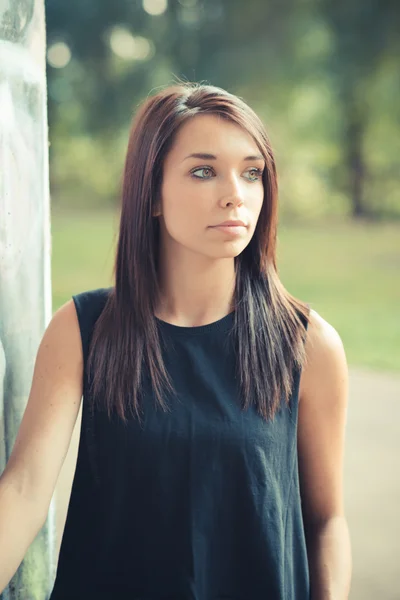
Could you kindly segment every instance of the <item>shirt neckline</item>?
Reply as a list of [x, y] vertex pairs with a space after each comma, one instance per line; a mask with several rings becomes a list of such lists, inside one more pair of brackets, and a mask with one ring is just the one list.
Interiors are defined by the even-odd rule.
[[215, 332], [224, 331], [226, 332], [230, 330], [234, 321], [234, 317], [235, 311], [232, 311], [217, 321], [198, 326], [180, 326], [162, 320], [155, 316], [156, 321], [160, 328], [169, 333], [176, 335], [202, 335]]

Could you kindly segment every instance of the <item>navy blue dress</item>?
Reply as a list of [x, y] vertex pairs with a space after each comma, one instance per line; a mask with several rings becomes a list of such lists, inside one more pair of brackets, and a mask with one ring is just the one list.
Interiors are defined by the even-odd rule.
[[180, 327], [156, 320], [167, 345], [163, 352], [165, 363], [178, 395], [167, 399], [172, 409], [168, 414], [156, 407], [146, 379], [144, 414], [141, 424], [132, 418], [126, 426], [115, 416], [110, 421], [102, 411], [89, 412], [86, 363], [93, 327], [105, 304], [109, 290], [101, 288], [74, 296], [81, 332], [85, 363], [83, 413], [77, 464], [51, 600], [218, 600], [309, 600], [309, 574], [299, 486], [297, 446], [298, 396], [300, 373], [296, 372], [290, 407], [283, 404], [273, 422], [266, 423], [254, 409], [242, 411], [236, 375], [233, 340], [229, 334], [233, 325], [233, 312], [214, 323], [198, 327]]

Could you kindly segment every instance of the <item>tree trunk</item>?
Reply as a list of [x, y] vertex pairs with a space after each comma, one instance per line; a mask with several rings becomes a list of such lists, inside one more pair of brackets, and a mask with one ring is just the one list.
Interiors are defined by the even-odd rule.
[[355, 104], [351, 104], [346, 107], [346, 114], [347, 124], [345, 134], [345, 144], [346, 146], [345, 155], [347, 159], [348, 179], [347, 187], [351, 204], [351, 211], [353, 218], [361, 218], [367, 216], [368, 212], [365, 202], [364, 186], [366, 175], [366, 166], [364, 158], [363, 145], [363, 139], [365, 127], [363, 119]]
[[[10, 0], [0, 4], [0, 166], [1, 173], [0, 198], [0, 473], [2, 473], [11, 453], [30, 391], [36, 353], [45, 328], [51, 316], [49, 191], [48, 186], [48, 146], [46, 100], [44, 0]], [[55, 567], [55, 541], [53, 511], [53, 504], [47, 521], [28, 550], [14, 577], [0, 595], [3, 600], [47, 600], [52, 587]]]

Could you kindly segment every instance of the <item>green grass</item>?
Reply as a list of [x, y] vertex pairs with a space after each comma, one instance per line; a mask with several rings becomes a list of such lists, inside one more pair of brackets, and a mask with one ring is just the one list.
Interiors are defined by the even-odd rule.
[[349, 363], [354, 366], [363, 366], [379, 369], [400, 371], [400, 224], [361, 224], [332, 222], [324, 225], [281, 227], [279, 236], [278, 257], [281, 279], [289, 291], [300, 298], [305, 300], [338, 330], [342, 338]]
[[70, 298], [72, 294], [100, 287], [106, 287], [112, 283], [111, 275], [113, 266], [115, 242], [118, 224], [116, 215], [109, 211], [76, 212], [76, 213], [53, 211], [51, 228], [52, 232], [52, 276], [53, 310], [57, 309]]
[[[281, 279], [288, 290], [294, 295], [306, 301], [338, 330], [342, 338], [350, 365], [370, 367], [381, 370], [400, 371], [400, 224], [358, 224], [333, 221], [329, 223], [286, 225], [280, 225], [278, 240], [278, 262]], [[52, 225], [53, 253], [52, 257], [53, 303], [54, 310], [70, 298], [73, 293], [110, 285], [118, 220], [114, 212], [69, 213], [53, 212]]]

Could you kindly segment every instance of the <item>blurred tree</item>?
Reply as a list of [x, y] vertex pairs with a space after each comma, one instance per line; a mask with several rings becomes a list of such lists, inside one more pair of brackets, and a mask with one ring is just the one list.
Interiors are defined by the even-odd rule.
[[[241, 0], [169, 0], [167, 10], [156, 15], [148, 14], [141, 0], [68, 0], [46, 0], [48, 41], [49, 48], [60, 40], [69, 46], [73, 59], [62, 69], [48, 67], [50, 137], [53, 131], [54, 143], [50, 149], [52, 189], [62, 188], [75, 172], [81, 186], [84, 154], [91, 153], [94, 170], [101, 169], [101, 164], [109, 165], [110, 177], [117, 178], [126, 142], [126, 128], [137, 103], [151, 90], [172, 81], [175, 75], [185, 79], [215, 83], [245, 97], [264, 119], [268, 116], [278, 132], [278, 153], [284, 172], [291, 173], [285, 199], [301, 212], [302, 201], [321, 207], [320, 197], [325, 198], [324, 210], [351, 204], [351, 213], [356, 217], [382, 209], [364, 189], [376, 191], [370, 180], [378, 180], [368, 167], [372, 144], [366, 140], [380, 108], [370, 100], [380, 94], [368, 94], [379, 79], [378, 75], [398, 49], [399, 11], [394, 0], [316, 0]], [[112, 185], [104, 185], [104, 177], [97, 180], [94, 171], [83, 182], [85, 196], [110, 196]], [[79, 152], [62, 154], [72, 139], [78, 141]], [[63, 155], [63, 161], [54, 168], [53, 154]], [[388, 176], [392, 183], [396, 177], [394, 164]], [[91, 152], [94, 142], [100, 150]], [[300, 186], [303, 200], [299, 203]]]
[[[282, 85], [285, 80], [278, 66], [285, 54], [289, 58], [291, 54], [290, 20], [284, 17], [294, 0], [276, 0], [267, 4], [262, 0], [252, 0], [244, 15], [241, 0], [170, 0], [166, 12], [158, 16], [147, 15], [140, 1], [115, 0], [111, 3], [94, 0], [69, 0], [68, 5], [62, 0], [46, 0], [48, 46], [61, 42], [67, 44], [72, 54], [72, 60], [62, 70], [48, 66], [49, 112], [50, 131], [54, 137], [49, 159], [59, 150], [65, 136], [95, 135], [96, 143], [108, 148], [128, 122], [133, 108], [149, 90], [173, 80], [173, 75], [192, 80], [206, 80], [237, 92], [260, 82], [260, 73], [272, 88], [274, 80], [278, 78]], [[145, 60], [126, 60], [113, 51], [112, 37], [118, 27], [133, 38], [147, 41], [154, 49]], [[75, 155], [51, 170], [53, 191], [64, 187], [65, 180], [59, 178], [59, 174], [69, 172], [70, 179], [80, 169]]]
[[[245, 9], [241, 0], [169, 0], [168, 9], [164, 14], [153, 16], [146, 13], [140, 1], [114, 0], [108, 3], [95, 0], [69, 0], [68, 5], [62, 0], [46, 0], [48, 45], [61, 40], [69, 45], [73, 58], [70, 64], [59, 72], [55, 69], [48, 69], [49, 98], [58, 98], [61, 81], [63, 89], [70, 87], [73, 98], [87, 108], [82, 116], [83, 121], [78, 125], [93, 133], [106, 132], [126, 123], [126, 115], [135, 103], [151, 88], [168, 82], [174, 74], [187, 79], [216, 81], [227, 87], [235, 87], [240, 82], [254, 82], [259, 80], [261, 69], [264, 80], [278, 72], [279, 63], [291, 50], [291, 23], [287, 16], [295, 0], [276, 0], [266, 3], [262, 0], [252, 0]], [[147, 60], [132, 60], [122, 67], [123, 60], [114, 55], [110, 46], [110, 37], [115, 26], [123, 26], [133, 37], [140, 36], [150, 41], [156, 50]]]
[[317, 0], [316, 4], [332, 35], [333, 41], [333, 51], [327, 59], [327, 67], [333, 80], [336, 98], [341, 108], [343, 128], [342, 138], [344, 166], [346, 171], [345, 182], [352, 205], [352, 213], [355, 218], [365, 216], [370, 212], [365, 199], [365, 183], [367, 179], [368, 166], [365, 151], [365, 138], [370, 119], [371, 106], [367, 98], [369, 81], [374, 77], [389, 53], [397, 54], [400, 49], [400, 39], [398, 35], [400, 28], [400, 8], [397, 0], [330, 0]]

